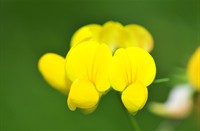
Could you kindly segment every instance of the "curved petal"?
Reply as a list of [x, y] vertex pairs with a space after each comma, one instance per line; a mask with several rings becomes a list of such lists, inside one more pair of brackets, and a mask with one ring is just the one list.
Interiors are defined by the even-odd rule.
[[110, 70], [111, 62], [112, 58], [112, 54], [109, 48], [106, 44], [100, 44], [98, 48], [95, 55], [93, 63], [92, 71], [93, 75], [92, 73], [92, 79], [96, 87], [99, 92], [104, 92], [110, 88], [109, 74]]
[[140, 82], [136, 82], [132, 84], [127, 87], [122, 93], [121, 98], [124, 105], [127, 109], [129, 112], [134, 113], [141, 109], [142, 109], [145, 104], [147, 100], [148, 94], [147, 88], [141, 83]]
[[70, 110], [74, 111], [77, 107], [83, 109], [90, 109], [95, 108], [99, 100], [99, 94], [95, 88], [95, 87], [91, 82], [84, 80], [75, 80], [72, 85], [69, 93], [68, 100], [67, 99], [68, 106]]
[[200, 47], [198, 47], [198, 48], [191, 58], [190, 57], [190, 61], [189, 61], [187, 70], [189, 79], [192, 85], [199, 91], [200, 91]]
[[125, 49], [121, 48], [117, 50], [114, 55], [112, 61], [110, 76], [110, 81], [113, 88], [118, 91], [123, 91], [128, 85], [132, 83], [132, 76], [134, 80], [135, 78], [136, 71], [136, 67], [135, 65], [131, 65], [130, 60]]
[[114, 89], [119, 91], [123, 91], [127, 86], [136, 81], [140, 81], [141, 82], [146, 86], [149, 86], [147, 85], [151, 84], [155, 77], [156, 72], [156, 68], [155, 63], [153, 59], [149, 53], [143, 49], [136, 47], [130, 47], [126, 49], [118, 49], [115, 53], [113, 57], [112, 66], [111, 68], [110, 79], [111, 84]]
[[66, 94], [69, 90], [71, 83], [71, 81], [67, 78], [65, 70], [65, 59], [61, 56], [54, 53], [48, 53], [44, 55], [39, 59], [38, 66], [40, 72], [47, 82], [56, 89]]
[[123, 28], [125, 28], [125, 30], [129, 32], [131, 36], [130, 42], [128, 46], [128, 47], [131, 46], [137, 46], [142, 48], [149, 52], [153, 49], [153, 38], [149, 31], [147, 30], [143, 27], [139, 25], [135, 24], [129, 24], [131, 25], [127, 25]]
[[137, 68], [136, 79], [132, 79], [132, 82], [136, 81], [140, 81], [141, 82], [146, 86], [150, 85], [153, 81], [155, 77], [156, 73], [156, 68], [154, 60], [150, 54], [148, 52], [141, 48], [135, 47], [129, 47], [131, 48], [127, 48], [126, 51], [130, 59], [131, 66], [132, 65], [137, 65]]
[[99, 92], [103, 92], [107, 90], [110, 86], [109, 79], [109, 72], [112, 55], [110, 50], [107, 45], [103, 44], [98, 44], [97, 42], [91, 41], [86, 41], [88, 42], [83, 42], [72, 48], [69, 52], [67, 56], [66, 63], [66, 67], [67, 73], [70, 79], [73, 81], [77, 79], [86, 79], [94, 83], [96, 87]]
[[101, 26], [97, 24], [89, 24], [91, 25], [87, 25], [82, 27], [76, 31], [72, 37], [71, 42], [71, 46], [74, 46], [81, 42], [88, 40], [97, 40], [98, 35], [101, 29]]
[[99, 43], [90, 41], [86, 41], [88, 42], [83, 42], [72, 48], [70, 50], [67, 55], [66, 60], [66, 68], [67, 74], [71, 81], [75, 81], [77, 79], [82, 79], [93, 80], [91, 79], [92, 71], [92, 66], [95, 54], [97, 49], [99, 45]]

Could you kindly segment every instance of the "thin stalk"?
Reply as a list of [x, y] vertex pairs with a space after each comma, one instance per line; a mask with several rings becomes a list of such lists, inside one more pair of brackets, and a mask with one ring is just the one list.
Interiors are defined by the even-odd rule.
[[134, 131], [141, 131], [141, 130], [135, 118], [127, 111], [128, 116], [131, 123], [131, 125], [134, 129]]
[[[138, 124], [133, 115], [134, 115], [137, 113], [133, 114], [130, 113], [124, 108], [126, 111], [127, 116], [130, 122], [131, 126], [134, 130], [135, 131], [141, 131], [141, 130]], [[121, 98], [121, 94], [119, 93], [116, 94], [120, 97], [118, 97], [120, 101], [121, 101], [120, 96]], [[121, 102], [120, 102], [122, 106], [124, 106], [122, 102]]]
[[153, 84], [162, 83], [167, 82], [171, 79], [167, 78], [160, 78], [162, 79], [158, 79], [154, 80]]

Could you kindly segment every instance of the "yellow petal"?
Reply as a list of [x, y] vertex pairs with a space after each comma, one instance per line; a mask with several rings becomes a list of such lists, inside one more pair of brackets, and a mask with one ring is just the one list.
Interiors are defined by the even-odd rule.
[[198, 47], [198, 48], [191, 58], [190, 59], [189, 61], [187, 70], [189, 79], [192, 85], [199, 91], [200, 91], [200, 47]]
[[153, 59], [149, 53], [143, 49], [142, 48], [134, 47], [130, 47], [126, 49], [118, 49], [115, 53], [113, 57], [112, 66], [111, 68], [110, 79], [111, 84], [114, 89], [119, 91], [123, 91], [127, 86], [136, 81], [140, 81], [141, 82], [146, 86], [150, 85], [154, 79], [155, 78], [156, 70], [155, 63]]
[[67, 55], [66, 60], [66, 68], [67, 74], [71, 81], [73, 81], [77, 79], [85, 79], [92, 80], [91, 76], [92, 74], [92, 66], [94, 58], [95, 53], [99, 45], [97, 42], [93, 42], [87, 41], [88, 42], [83, 42], [72, 48], [70, 50]]
[[63, 57], [53, 53], [48, 53], [44, 55], [43, 55], [40, 59], [38, 63], [38, 68], [42, 75], [48, 83], [56, 89], [66, 94], [69, 90], [71, 83], [71, 81], [67, 78], [65, 70], [65, 59]]
[[123, 91], [128, 85], [132, 83], [132, 76], [134, 80], [135, 78], [136, 73], [136, 69], [135, 65], [131, 65], [129, 56], [127, 54], [126, 50], [122, 48], [121, 48], [117, 50], [114, 55], [112, 61], [110, 76], [110, 81], [113, 88], [118, 91]]
[[127, 109], [129, 112], [134, 113], [141, 109], [142, 109], [145, 104], [147, 100], [148, 94], [147, 88], [141, 83], [140, 82], [136, 82], [132, 84], [127, 87], [122, 93], [122, 94], [121, 98], [124, 105]]
[[110, 70], [111, 62], [112, 58], [112, 54], [108, 46], [104, 44], [100, 44], [102, 45], [99, 45], [94, 58], [92, 70], [92, 80], [96, 87], [99, 92], [104, 92], [110, 88], [109, 74]]
[[109, 72], [112, 55], [110, 50], [107, 45], [98, 43], [93, 41], [86, 41], [88, 42], [83, 42], [72, 48], [71, 49], [68, 54], [67, 56], [66, 63], [66, 67], [67, 73], [71, 81], [72, 80], [73, 81], [77, 79], [86, 79], [90, 81], [95, 84], [96, 89], [101, 92], [107, 91], [110, 86], [109, 79]]
[[147, 30], [143, 27], [139, 25], [133, 24], [129, 24], [131, 25], [127, 25], [124, 27], [126, 31], [128, 31], [130, 33], [131, 37], [128, 38], [132, 38], [130, 40], [129, 46], [128, 44], [127, 47], [133, 46], [137, 46], [142, 48], [149, 52], [153, 49], [153, 38], [149, 31]]
[[81, 42], [88, 40], [97, 40], [98, 35], [101, 29], [101, 26], [97, 24], [89, 24], [91, 25], [87, 25], [82, 27], [76, 31], [72, 37], [71, 42], [71, 46], [74, 46]]
[[97, 104], [99, 100], [99, 95], [94, 85], [90, 82], [86, 80], [77, 80], [75, 81], [74, 81], [71, 87], [68, 98], [67, 102], [68, 102], [69, 109], [73, 111], [74, 110], [77, 108], [86, 109], [90, 109], [94, 108]]
[[120, 23], [116, 22], [108, 21], [110, 22], [106, 22], [103, 26], [101, 31], [99, 35], [99, 41], [100, 43], [104, 43], [108, 44], [111, 50], [114, 51], [124, 42], [122, 41], [126, 39], [126, 35], [124, 31], [124, 29], [122, 25]]
[[131, 65], [135, 65], [136, 63], [137, 67], [136, 79], [132, 79], [132, 82], [134, 82], [134, 80], [142, 82], [145, 86], [146, 86], [150, 85], [153, 81], [155, 77], [156, 73], [156, 68], [154, 60], [150, 54], [148, 52], [141, 48], [135, 47], [131, 47], [126, 49], [128, 56], [129, 56]]

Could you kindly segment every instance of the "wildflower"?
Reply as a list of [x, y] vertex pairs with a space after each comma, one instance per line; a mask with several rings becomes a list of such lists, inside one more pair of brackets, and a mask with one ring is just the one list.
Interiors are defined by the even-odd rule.
[[90, 24], [82, 27], [78, 30], [75, 33], [72, 38], [71, 42], [71, 46], [77, 45], [79, 43], [83, 41], [87, 41], [89, 40], [96, 41], [100, 43], [104, 43], [109, 45], [109, 46], [113, 52], [118, 48], [124, 48], [132, 46], [140, 47], [148, 51], [149, 53], [153, 48], [153, 39], [150, 33], [143, 27], [139, 25], [133, 24], [128, 25], [124, 26], [117, 22], [115, 22], [109, 21], [102, 25], [103, 26], [96, 24]]
[[190, 59], [188, 63], [188, 69], [187, 67], [188, 77], [190, 82], [193, 86], [194, 87], [195, 87], [197, 91], [200, 91], [200, 47], [198, 47], [198, 48], [195, 52]]
[[109, 77], [109, 73], [112, 56], [112, 54], [109, 48], [106, 44], [100, 44], [96, 42], [90, 41], [85, 41], [71, 48], [67, 55], [66, 60], [66, 71], [69, 78], [73, 83], [72, 84], [69, 93], [67, 102], [69, 107], [72, 111], [76, 109], [76, 108], [80, 108], [84, 110], [93, 110], [97, 105], [100, 98], [110, 87]]
[[40, 72], [46, 81], [53, 87], [63, 93], [66, 94], [68, 93], [71, 82], [68, 78], [65, 71], [65, 58], [61, 56], [54, 53], [46, 53], [39, 59], [38, 66]]
[[[48, 53], [41, 57], [38, 65], [41, 73], [48, 83], [58, 90], [69, 96], [68, 97], [67, 102], [69, 109], [73, 111], [77, 108], [79, 108], [85, 111], [90, 112], [94, 111], [97, 106], [101, 96], [107, 92], [112, 84], [113, 88], [122, 92], [122, 100], [126, 108], [131, 112], [135, 112], [143, 107], [146, 102], [148, 93], [146, 88], [154, 79], [156, 70], [155, 68], [155, 64], [152, 57], [144, 50], [150, 51], [153, 47], [153, 40], [151, 34], [142, 26], [133, 24], [124, 26], [117, 22], [106, 22], [103, 26], [96, 24], [90, 24], [79, 29], [73, 36], [71, 42], [71, 48], [66, 57], [66, 58], [53, 53]], [[141, 47], [141, 48], [132, 47], [131, 49], [126, 47], [134, 46]], [[116, 50], [116, 52], [112, 62], [112, 55]], [[125, 59], [126, 64], [120, 63], [118, 61], [124, 62]], [[126, 48], [128, 49], [117, 49], [119, 48]], [[110, 68], [111, 64], [113, 69]]]
[[111, 86], [116, 90], [121, 92], [122, 93], [121, 98], [124, 105], [127, 109], [129, 112], [134, 113], [141, 109], [145, 104], [147, 100], [148, 95], [147, 86], [151, 84], [154, 79], [156, 72], [156, 68], [154, 60], [148, 52], [140, 48], [136, 47], [130, 47], [125, 49], [121, 48], [116, 51], [113, 57], [111, 69], [110, 78]]

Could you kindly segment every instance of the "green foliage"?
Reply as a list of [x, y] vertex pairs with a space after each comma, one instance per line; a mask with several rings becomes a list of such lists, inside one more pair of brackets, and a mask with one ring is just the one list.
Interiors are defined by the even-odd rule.
[[[199, 26], [198, 11], [199, 7], [198, 0], [185, 1], [171, 0], [162, 1], [154, 0], [144, 0], [140, 1], [128, 0], [120, 0], [116, 1], [112, 0], [75, 0], [55, 0], [47, 1], [43, 0], [39, 1], [32, 0], [28, 1], [18, 0], [2, 0], [0, 8], [1, 20], [1, 32], [0, 51], [1, 55], [0, 74], [0, 130], [4, 131], [17, 130], [23, 131], [32, 130], [68, 130], [72, 131], [83, 130], [93, 130], [101, 131], [105, 130], [122, 131], [132, 131], [131, 124], [116, 92], [109, 92], [106, 96], [102, 98], [97, 110], [93, 114], [86, 116], [79, 111], [71, 112], [66, 105], [66, 97], [53, 89], [43, 80], [37, 69], [37, 63], [40, 56], [48, 51], [57, 53], [65, 56], [69, 48], [70, 38], [74, 31], [85, 24], [94, 23], [102, 24], [109, 20], [114, 20], [126, 24], [133, 23], [140, 24], [147, 28], [153, 34], [155, 45], [152, 55], [155, 59], [157, 66], [157, 79], [162, 78], [168, 78], [173, 69], [181, 64], [186, 65], [187, 60], [200, 42], [198, 34], [199, 30]], [[150, 113], [145, 106], [142, 111], [138, 112], [135, 118], [138, 122], [142, 130], [155, 131], [157, 126], [165, 119]], [[152, 84], [149, 88], [149, 97], [148, 102], [153, 101], [164, 101], [171, 87], [166, 82], [159, 84]], [[196, 130], [194, 111], [190, 116], [182, 121], [177, 128], [177, 131], [181, 131]]]

